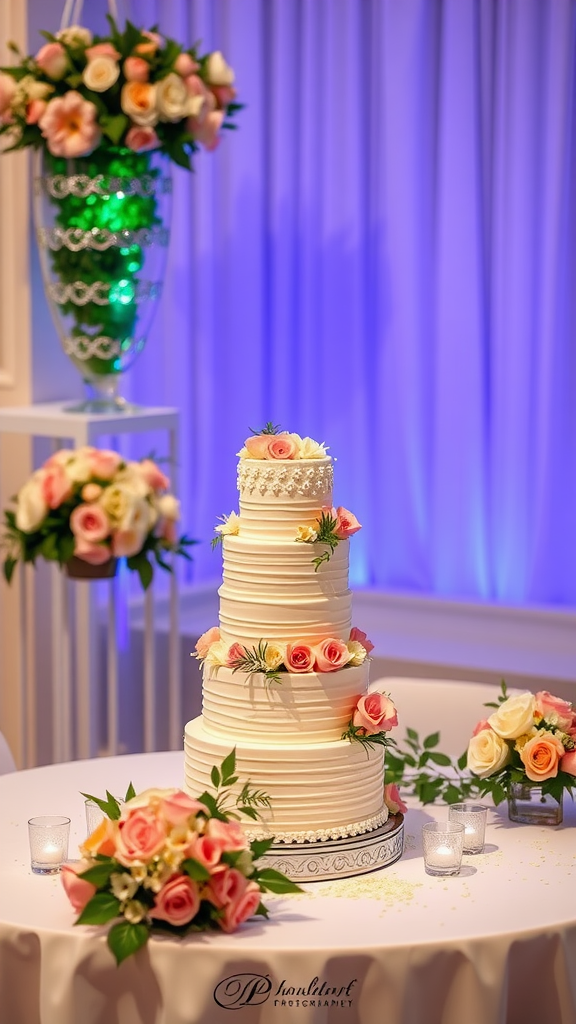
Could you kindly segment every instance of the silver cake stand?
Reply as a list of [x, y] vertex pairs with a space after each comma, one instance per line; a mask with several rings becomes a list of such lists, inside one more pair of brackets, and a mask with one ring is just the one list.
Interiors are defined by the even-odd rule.
[[404, 842], [404, 818], [402, 814], [392, 816], [380, 827], [364, 834], [340, 839], [288, 844], [280, 843], [272, 845], [262, 859], [266, 866], [278, 870], [294, 881], [323, 881], [360, 875], [389, 865], [397, 861], [402, 855]]

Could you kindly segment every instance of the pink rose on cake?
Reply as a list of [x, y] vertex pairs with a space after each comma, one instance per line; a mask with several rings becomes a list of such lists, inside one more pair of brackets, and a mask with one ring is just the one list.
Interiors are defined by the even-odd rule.
[[213, 643], [220, 641], [220, 629], [217, 627], [212, 627], [202, 634], [195, 645], [196, 654], [195, 656], [200, 659], [205, 659], [209, 649]]
[[367, 735], [375, 733], [388, 731], [398, 724], [397, 711], [390, 697], [383, 693], [373, 692], [360, 697], [353, 718], [353, 725], [357, 728], [363, 729]]
[[286, 656], [285, 663], [288, 670], [296, 673], [307, 672], [313, 672], [316, 659], [315, 650], [309, 645], [302, 643], [296, 643], [294, 644], [288, 644], [286, 648]]
[[341, 506], [335, 510], [335, 515], [337, 522], [335, 530], [336, 536], [340, 539], [345, 539], [350, 537], [361, 529], [361, 525], [354, 514], [345, 509]]
[[351, 654], [345, 642], [341, 640], [332, 638], [328, 638], [313, 647], [316, 660], [316, 669], [320, 672], [329, 672], [336, 671], [344, 667], [351, 659]]
[[400, 813], [405, 814], [407, 811], [407, 806], [401, 798], [397, 784], [391, 783], [384, 786], [384, 801], [390, 812], [393, 815]]
[[350, 632], [350, 641], [357, 642], [363, 646], [367, 654], [369, 655], [374, 648], [374, 644], [368, 639], [366, 633], [356, 627], [353, 627]]

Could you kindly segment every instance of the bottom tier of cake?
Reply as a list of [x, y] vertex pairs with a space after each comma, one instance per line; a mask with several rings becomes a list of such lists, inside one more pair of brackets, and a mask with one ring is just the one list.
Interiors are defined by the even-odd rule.
[[218, 765], [235, 747], [238, 784], [230, 791], [235, 798], [247, 780], [253, 789], [264, 791], [270, 799], [270, 808], [259, 807], [260, 821], [248, 828], [253, 835], [275, 835], [276, 841], [289, 842], [317, 841], [360, 834], [377, 828], [387, 820], [388, 812], [383, 799], [384, 777], [384, 751], [382, 747], [367, 747], [347, 740], [278, 746], [237, 742], [232, 736], [228, 741], [209, 732], [200, 717], [188, 723], [185, 729], [185, 788], [194, 797], [212, 788], [211, 771], [213, 765]]

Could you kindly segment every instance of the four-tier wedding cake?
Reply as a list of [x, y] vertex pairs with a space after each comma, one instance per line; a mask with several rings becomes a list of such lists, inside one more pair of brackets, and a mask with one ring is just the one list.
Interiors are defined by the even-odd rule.
[[262, 433], [250, 437], [239, 454], [238, 487], [240, 492], [239, 515], [231, 512], [216, 529], [223, 546], [223, 583], [220, 589], [219, 627], [212, 627], [197, 643], [197, 656], [203, 660], [203, 713], [185, 727], [185, 784], [192, 796], [211, 788], [211, 769], [235, 747], [237, 776], [268, 795], [271, 807], [261, 810], [260, 830], [288, 843], [341, 838], [375, 830], [387, 820], [388, 812], [383, 800], [385, 732], [396, 723], [394, 704], [383, 694], [367, 694], [369, 642], [363, 632], [351, 627], [351, 593], [348, 586], [349, 537], [361, 527], [355, 517], [344, 508], [333, 508], [333, 465], [324, 445], [295, 434], [277, 433], [270, 423]]

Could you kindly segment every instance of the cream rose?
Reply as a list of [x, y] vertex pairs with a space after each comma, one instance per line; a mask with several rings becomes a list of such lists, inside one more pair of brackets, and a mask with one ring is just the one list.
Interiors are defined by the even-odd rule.
[[266, 645], [264, 658], [267, 668], [274, 671], [282, 665], [286, 656], [286, 646], [274, 643], [269, 641]]
[[92, 32], [83, 26], [77, 25], [73, 25], [63, 29], [57, 33], [57, 39], [71, 47], [90, 47], [93, 39]]
[[227, 63], [220, 51], [216, 51], [210, 54], [205, 64], [205, 72], [206, 80], [210, 85], [221, 86], [232, 85], [235, 78], [233, 70]]
[[533, 724], [534, 718], [534, 695], [527, 692], [510, 697], [504, 701], [494, 713], [487, 718], [492, 729], [503, 739], [515, 739], [525, 733], [529, 732]]
[[137, 125], [154, 127], [159, 120], [157, 106], [156, 86], [149, 83], [136, 81], [127, 81], [122, 88], [121, 97], [121, 106], [124, 113]]
[[207, 664], [219, 667], [226, 665], [228, 654], [228, 645], [224, 640], [220, 640], [210, 646], [206, 654], [206, 659]]
[[221, 535], [238, 535], [240, 531], [240, 518], [237, 513], [232, 511], [228, 516], [223, 516], [223, 522], [215, 527], [215, 532]]
[[305, 459], [318, 459], [326, 457], [327, 453], [326, 448], [323, 443], [319, 443], [309, 437], [305, 437], [301, 439], [300, 450], [300, 458]]
[[296, 539], [298, 541], [307, 543], [316, 541], [318, 535], [316, 530], [312, 527], [308, 525], [302, 525], [298, 527]]
[[111, 88], [119, 78], [120, 70], [118, 63], [110, 57], [102, 55], [94, 57], [87, 65], [84, 70], [82, 76], [83, 81], [86, 87], [96, 92], [104, 92]]
[[481, 778], [485, 778], [497, 772], [507, 764], [510, 756], [510, 750], [507, 743], [492, 729], [484, 729], [471, 738], [468, 748], [467, 761], [467, 768]]
[[157, 83], [157, 106], [161, 121], [176, 122], [193, 113], [187, 88], [183, 79], [177, 73], [171, 73]]
[[48, 512], [48, 506], [44, 496], [43, 488], [44, 470], [38, 470], [33, 475], [23, 486], [18, 494], [15, 518], [17, 528], [26, 533], [31, 533], [39, 527]]
[[357, 666], [362, 664], [365, 660], [367, 656], [366, 648], [358, 641], [353, 640], [349, 640], [346, 645], [351, 657], [348, 663], [352, 666]]

